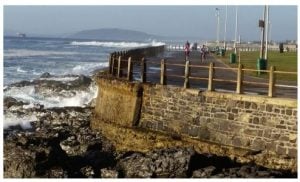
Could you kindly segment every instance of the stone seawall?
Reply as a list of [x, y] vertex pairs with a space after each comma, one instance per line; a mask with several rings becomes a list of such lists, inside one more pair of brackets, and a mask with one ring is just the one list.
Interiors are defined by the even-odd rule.
[[176, 87], [156, 85], [144, 85], [143, 101], [140, 121], [139, 125], [144, 128], [148, 128], [154, 130], [165, 131], [182, 135], [187, 135], [193, 138], [236, 147], [248, 149], [258, 152], [268, 151], [278, 155], [285, 155], [292, 158], [296, 158], [297, 154], [297, 105], [296, 100], [269, 98], [261, 96], [251, 96], [226, 93], [206, 92], [200, 92], [197, 90], [188, 90]]
[[180, 137], [192, 139], [193, 146], [197, 141], [210, 143], [213, 145], [219, 145], [221, 148], [232, 147], [238, 150], [248, 150], [246, 158], [266, 167], [285, 169], [297, 171], [297, 100], [289, 99], [270, 98], [262, 96], [258, 96], [240, 95], [228, 93], [206, 92], [200, 92], [199, 90], [187, 89], [171, 86], [166, 86], [150, 84], [132, 83], [122, 80], [108, 79], [104, 77], [98, 79], [99, 93], [97, 99], [95, 114], [102, 119], [93, 121], [92, 126], [95, 129], [101, 129], [100, 122], [104, 120], [118, 125], [118, 127], [124, 127], [137, 129], [141, 129], [163, 133], [176, 138], [177, 141]]
[[105, 121], [116, 124], [126, 127], [130, 127], [134, 125], [138, 122], [139, 118], [141, 103], [142, 95], [142, 88], [140, 84], [127, 82], [121, 82], [116, 80], [112, 78], [107, 78], [105, 79], [98, 79], [97, 82], [100, 90], [97, 97], [96, 101], [95, 112], [98, 118]]

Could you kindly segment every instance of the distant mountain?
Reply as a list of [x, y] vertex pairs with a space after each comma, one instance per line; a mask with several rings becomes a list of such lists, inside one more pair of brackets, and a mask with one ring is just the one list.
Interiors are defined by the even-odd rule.
[[143, 32], [131, 30], [122, 29], [114, 28], [104, 28], [102, 29], [87, 30], [81, 31], [76, 33], [66, 37], [66, 38], [83, 39], [112, 40], [132, 41], [143, 41], [151, 39], [161, 39], [164, 37], [160, 36], [154, 35]]

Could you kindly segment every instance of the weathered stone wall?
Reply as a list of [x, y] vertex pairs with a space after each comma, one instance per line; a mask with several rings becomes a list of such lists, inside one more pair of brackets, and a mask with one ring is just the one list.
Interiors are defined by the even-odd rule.
[[97, 79], [98, 89], [99, 89], [97, 98], [96, 99], [95, 113], [99, 119], [127, 127], [131, 127], [136, 124], [139, 118], [141, 103], [142, 86], [137, 83], [133, 83], [118, 81], [107, 77], [104, 79]]
[[165, 131], [182, 135], [186, 135], [190, 137], [215, 143], [253, 150], [258, 152], [267, 150], [268, 152], [280, 155], [285, 155], [292, 158], [296, 158], [297, 154], [297, 104], [296, 100], [269, 98], [261, 96], [250, 96], [225, 93], [207, 92], [200, 92], [197, 90], [186, 90], [178, 87], [155, 85], [144, 85], [143, 100], [141, 115], [139, 126], [145, 128], [149, 128], [153, 130]]
[[[95, 113], [97, 118], [92, 121], [91, 125], [93, 129], [103, 129], [109, 138], [113, 130], [108, 127], [103, 127], [112, 123], [120, 127], [135, 129], [146, 129], [163, 133], [176, 138], [188, 138], [194, 141], [189, 143], [196, 146], [196, 143], [206, 142], [212, 145], [221, 145], [220, 151], [224, 148], [234, 148], [237, 150], [246, 150], [248, 154], [236, 155], [231, 152], [220, 152], [226, 155], [233, 155], [233, 158], [239, 159], [244, 157], [261, 165], [279, 169], [297, 170], [297, 101], [292, 99], [269, 98], [264, 96], [256, 96], [211, 92], [200, 92], [199, 90], [178, 88], [180, 87], [135, 83], [130, 83], [124, 80], [119, 80], [105, 76], [101, 76], [97, 79], [99, 91], [96, 102]], [[129, 146], [135, 148], [137, 144], [131, 140]], [[120, 137], [117, 137], [111, 140], [120, 140]], [[146, 130], [138, 130], [135, 132], [148, 131]], [[202, 151], [213, 152], [210, 149]], [[116, 135], [123, 135], [122, 131]], [[124, 141], [115, 141], [116, 143], [125, 142]], [[146, 136], [145, 143], [149, 142]], [[154, 148], [156, 146], [151, 139]], [[162, 146], [160, 141], [157, 145]]]

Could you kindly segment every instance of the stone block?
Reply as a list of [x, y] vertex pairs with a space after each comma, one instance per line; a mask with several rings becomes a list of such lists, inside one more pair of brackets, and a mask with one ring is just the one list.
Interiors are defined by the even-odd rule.
[[293, 110], [293, 116], [297, 116], [297, 110]]
[[276, 125], [276, 128], [282, 129], [286, 129], [286, 125]]
[[292, 109], [286, 109], [286, 115], [292, 115]]
[[250, 109], [251, 103], [252, 102], [249, 102], [245, 101], [244, 105], [245, 103], [245, 109]]
[[244, 131], [245, 134], [253, 136], [257, 136], [258, 135], [258, 131], [259, 130], [255, 129], [246, 128]]
[[189, 130], [188, 134], [193, 137], [194, 137], [198, 136], [199, 130], [199, 128], [194, 126], [191, 126], [189, 129]]
[[274, 110], [275, 113], [280, 113], [280, 109], [276, 108]]
[[259, 106], [259, 110], [262, 111], [266, 111], [266, 106], [264, 104], [260, 104]]
[[254, 117], [253, 120], [254, 125], [255, 124], [259, 124], [259, 118], [258, 117]]
[[280, 155], [286, 155], [287, 153], [287, 148], [285, 148], [281, 146], [278, 145], [276, 149], [276, 153]]
[[279, 140], [284, 141], [289, 141], [289, 137], [285, 135], [281, 135], [279, 139]]
[[238, 114], [236, 113], [238, 113], [238, 109], [234, 108], [232, 109], [232, 113]]
[[260, 139], [254, 139], [251, 146], [252, 149], [258, 151], [264, 150], [266, 148], [266, 144], [264, 140]]
[[228, 117], [226, 113], [215, 113], [214, 116], [215, 118], [226, 119], [228, 118], [226, 117]]
[[266, 107], [266, 111], [268, 112], [272, 112], [273, 106], [274, 105], [267, 104]]
[[228, 119], [230, 120], [234, 120], [234, 114], [230, 113], [228, 113]]
[[297, 134], [293, 133], [290, 133], [289, 136], [289, 141], [293, 143], [296, 143], [297, 139]]
[[253, 102], [252, 101], [251, 108], [256, 110], [257, 108], [257, 104]]
[[209, 140], [210, 138], [210, 134], [211, 136], [210, 131], [205, 125], [204, 127], [200, 127], [199, 130], [198, 137], [201, 139], [205, 140]]
[[274, 141], [266, 143], [266, 149], [273, 152], [276, 151], [276, 146], [277, 146], [275, 142]]
[[292, 149], [288, 149], [288, 156], [289, 156], [293, 158], [297, 158], [297, 149], [296, 149], [290, 148]]
[[271, 130], [267, 129], [266, 128], [263, 132], [263, 137], [268, 138], [272, 137], [271, 136]]

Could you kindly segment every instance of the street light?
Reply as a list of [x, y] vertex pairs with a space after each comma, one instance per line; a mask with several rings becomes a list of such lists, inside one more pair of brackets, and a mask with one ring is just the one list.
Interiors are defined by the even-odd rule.
[[220, 26], [219, 28], [220, 24], [220, 17], [219, 10], [221, 9], [217, 8], [214, 10], [216, 10], [217, 24], [217, 39], [216, 43], [217, 41], [217, 46], [219, 46], [219, 32]]
[[227, 25], [227, 8], [228, 8], [226, 4], [225, 20], [224, 31], [224, 48], [226, 52], [226, 33], [227, 29], [226, 31]]
[[234, 41], [235, 39], [234, 46], [234, 51], [236, 55], [237, 53], [236, 43], [237, 41], [238, 27], [238, 6], [236, 6], [236, 16], [235, 21], [236, 19], [235, 24], [235, 37]]

